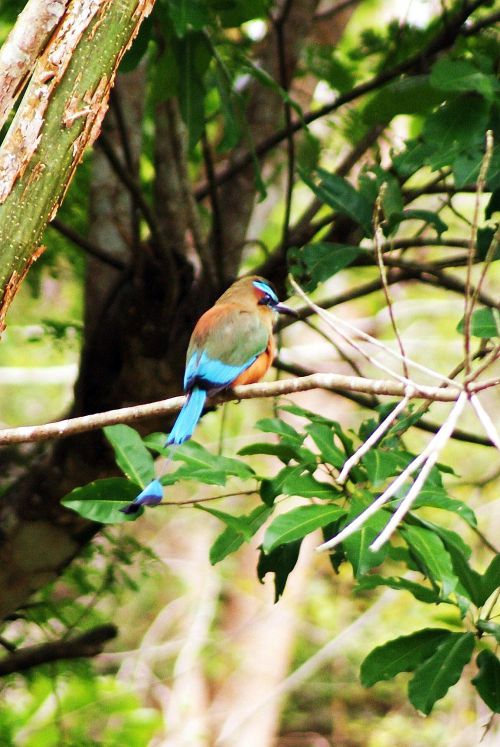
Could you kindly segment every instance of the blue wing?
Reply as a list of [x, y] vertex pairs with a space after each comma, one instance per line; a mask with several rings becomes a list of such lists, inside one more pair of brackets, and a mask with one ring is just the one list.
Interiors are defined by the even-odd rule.
[[257, 355], [250, 357], [244, 364], [237, 366], [226, 364], [218, 360], [211, 359], [204, 351], [195, 351], [188, 360], [185, 371], [184, 382], [185, 391], [191, 389], [194, 385], [199, 383], [204, 384], [213, 389], [223, 388], [229, 385], [256, 360]]

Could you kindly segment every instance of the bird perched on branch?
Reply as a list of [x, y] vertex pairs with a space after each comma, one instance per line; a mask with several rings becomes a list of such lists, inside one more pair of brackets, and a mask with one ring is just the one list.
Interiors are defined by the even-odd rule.
[[[280, 303], [273, 286], [266, 280], [257, 275], [238, 279], [198, 321], [193, 331], [187, 353], [184, 380], [184, 387], [187, 397], [167, 440], [165, 445], [179, 445], [191, 437], [201, 415], [207, 398], [225, 389], [244, 384], [256, 383], [264, 376], [273, 361], [275, 350], [273, 334], [273, 324], [279, 313], [295, 315], [293, 310]], [[124, 513], [136, 513], [142, 505], [157, 505], [162, 499], [162, 485], [156, 478], [149, 483], [133, 502], [123, 509]]]

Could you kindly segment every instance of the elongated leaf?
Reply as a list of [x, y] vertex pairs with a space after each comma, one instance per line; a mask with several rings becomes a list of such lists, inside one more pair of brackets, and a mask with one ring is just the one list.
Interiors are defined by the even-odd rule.
[[445, 695], [450, 687], [458, 681], [465, 665], [470, 661], [474, 648], [474, 634], [469, 633], [450, 633], [447, 640], [439, 645], [438, 650], [422, 664], [418, 668], [409, 684], [408, 692], [410, 700], [417, 709], [426, 715], [430, 713], [435, 703]]
[[494, 713], [500, 713], [500, 662], [496, 656], [488, 650], [484, 650], [479, 653], [476, 661], [480, 671], [472, 681], [482, 699]]
[[379, 448], [372, 448], [362, 457], [362, 462], [366, 469], [371, 484], [376, 487], [384, 482], [389, 477], [397, 474], [408, 465], [413, 458], [411, 454], [404, 452]]
[[[390, 519], [391, 513], [381, 509], [367, 520], [360, 529], [344, 540], [343, 545], [346, 555], [353, 568], [355, 578], [358, 579], [373, 568], [379, 565], [386, 557], [389, 547], [388, 542], [376, 552], [371, 551], [369, 547]], [[372, 501], [372, 496], [368, 493], [362, 497], [356, 496], [351, 499], [349, 512], [344, 524], [349, 523], [367, 508]]]
[[204, 125], [204, 110], [205, 88], [204, 78], [212, 56], [212, 51], [203, 31], [188, 31], [178, 45], [179, 89], [179, 99], [180, 111], [189, 133], [189, 149], [193, 148], [200, 138]]
[[211, 564], [214, 565], [222, 560], [230, 554], [234, 552], [258, 530], [266, 520], [273, 510], [265, 505], [259, 505], [251, 512], [245, 516], [234, 517], [245, 524], [245, 531], [238, 531], [239, 524], [228, 525], [224, 531], [217, 537], [210, 550], [209, 556]]
[[331, 505], [312, 505], [308, 506], [301, 506], [277, 517], [266, 530], [263, 545], [264, 552], [268, 554], [277, 547], [283, 544], [300, 539], [313, 531], [334, 521], [345, 514], [345, 510], [337, 506]]
[[[472, 336], [482, 338], [488, 338], [500, 336], [500, 312], [496, 309], [484, 308], [475, 310], [471, 317], [470, 331]], [[463, 334], [465, 326], [463, 317], [457, 327], [457, 331]]]
[[447, 493], [445, 489], [437, 487], [424, 487], [420, 492], [416, 500], [413, 505], [414, 510], [422, 506], [428, 506], [452, 512], [461, 517], [470, 527], [477, 527], [477, 520], [473, 510], [468, 505], [461, 501], [450, 497]]
[[257, 567], [258, 578], [262, 582], [267, 573], [274, 573], [275, 595], [275, 603], [278, 601], [284, 590], [289, 575], [297, 563], [302, 539], [275, 548], [271, 553], [267, 554], [261, 551]]
[[485, 572], [481, 580], [481, 600], [480, 604], [484, 604], [487, 600], [500, 586], [500, 555], [496, 555]]
[[255, 443], [244, 447], [239, 450], [238, 454], [244, 456], [248, 455], [261, 454], [276, 456], [284, 463], [287, 464], [294, 459], [300, 459], [300, 448], [295, 447], [284, 443]]
[[259, 430], [269, 433], [274, 433], [280, 436], [281, 439], [288, 443], [291, 442], [301, 444], [305, 437], [289, 424], [279, 418], [264, 418], [257, 421], [256, 425]]
[[318, 185], [303, 172], [301, 174], [303, 180], [319, 199], [342, 214], [346, 215], [361, 226], [366, 236], [370, 236], [372, 231], [372, 204], [345, 179], [337, 174], [332, 174], [320, 168], [316, 170], [320, 180]]
[[71, 509], [87, 519], [102, 523], [118, 523], [135, 520], [145, 511], [142, 507], [136, 514], [126, 515], [119, 510], [125, 507], [136, 497], [139, 491], [138, 486], [123, 478], [115, 478], [97, 480], [81, 487], [76, 488], [64, 497], [61, 501], [62, 505]]
[[334, 487], [331, 483], [326, 483], [318, 480], [308, 473], [299, 475], [292, 472], [284, 481], [282, 489], [283, 494], [293, 496], [299, 496], [307, 498], [318, 498], [328, 500], [333, 500], [339, 497], [339, 490]]
[[482, 578], [469, 564], [467, 557], [454, 546], [450, 545], [447, 549], [452, 561], [453, 569], [460, 582], [462, 589], [473, 603], [478, 607], [484, 604], [482, 582]]
[[107, 426], [103, 430], [106, 437], [112, 446], [115, 453], [116, 463], [128, 478], [143, 488], [154, 478], [154, 465], [152, 456], [144, 445], [140, 436], [134, 429], [127, 425], [119, 424], [117, 425]]
[[322, 461], [332, 465], [337, 468], [341, 469], [346, 459], [346, 453], [336, 446], [334, 442], [335, 431], [329, 425], [321, 423], [313, 423], [305, 428], [310, 435], [320, 450]]
[[252, 535], [251, 529], [248, 523], [248, 517], [244, 516], [236, 516], [214, 508], [200, 504], [196, 504], [196, 508], [212, 515], [224, 523], [236, 532], [241, 534], [244, 540], [248, 540]]
[[185, 463], [172, 474], [168, 474], [162, 478], [162, 482], [166, 485], [179, 480], [193, 480], [209, 484], [224, 485], [229, 476], [235, 476], [243, 479], [247, 479], [255, 475], [254, 470], [242, 460], [212, 454], [202, 446], [191, 440], [179, 447], [174, 456], [174, 461], [181, 461]]
[[436, 89], [449, 92], [465, 92], [469, 91], [481, 93], [485, 98], [493, 100], [496, 92], [500, 90], [498, 83], [493, 75], [486, 75], [475, 67], [472, 62], [464, 60], [452, 60], [448, 58], [443, 58], [434, 64], [430, 78], [431, 85]]
[[406, 526], [401, 529], [401, 533], [410, 548], [415, 554], [421, 563], [427, 570], [430, 578], [441, 585], [441, 598], [446, 599], [456, 587], [458, 579], [453, 570], [451, 559], [440, 537], [427, 529], [413, 526]]
[[408, 591], [418, 600], [428, 604], [436, 604], [440, 602], [438, 594], [432, 589], [404, 578], [398, 577], [384, 577], [374, 574], [369, 574], [360, 579], [355, 591], [363, 591], [383, 586], [394, 589]]
[[398, 213], [393, 213], [391, 216], [387, 226], [387, 232], [390, 233], [403, 222], [409, 220], [421, 220], [430, 225], [436, 230], [438, 237], [449, 228], [440, 217], [437, 213], [428, 210], [414, 209], [408, 209]]
[[292, 274], [302, 282], [306, 291], [312, 291], [320, 284], [353, 263], [362, 252], [360, 248], [354, 246], [324, 242], [319, 242], [307, 245], [299, 249], [294, 247], [288, 251], [288, 260]]
[[395, 116], [399, 114], [420, 114], [429, 111], [444, 99], [444, 94], [430, 86], [429, 75], [420, 75], [399, 79], [390, 83], [378, 91], [368, 102], [363, 111], [363, 117], [366, 122], [371, 125], [381, 122], [388, 122]]
[[429, 658], [435, 653], [438, 646], [449, 639], [452, 634], [449, 630], [442, 628], [426, 628], [410, 635], [397, 638], [377, 647], [366, 657], [361, 666], [361, 682], [365, 687], [369, 687], [381, 680], [389, 680], [401, 672], [413, 671], [423, 662]]

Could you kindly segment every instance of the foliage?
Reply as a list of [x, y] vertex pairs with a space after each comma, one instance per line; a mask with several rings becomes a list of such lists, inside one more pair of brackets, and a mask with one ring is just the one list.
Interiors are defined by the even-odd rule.
[[[375, 232], [398, 292], [425, 307], [431, 286], [459, 300], [436, 333], [460, 347], [470, 334], [479, 358], [496, 346], [500, 329], [498, 310], [485, 290], [475, 295], [469, 330], [462, 303], [468, 292], [464, 268], [469, 259], [479, 274], [498, 273], [499, 251], [495, 236], [500, 205], [500, 125], [497, 33], [475, 25], [487, 16], [492, 3], [481, 3], [465, 27], [453, 22], [468, 6], [460, 0], [446, 4], [423, 24], [378, 22], [379, 2], [361, 3], [339, 41], [304, 39], [292, 79], [262, 64], [264, 42], [279, 35], [278, 5], [263, 0], [159, 0], [122, 64], [122, 72], [145, 70], [147, 96], [140, 167], [134, 187], [152, 204], [158, 179], [158, 106], [175, 100], [186, 131], [187, 153], [183, 167], [190, 181], [205, 244], [217, 247], [217, 222], [231, 235], [233, 226], [220, 203], [223, 185], [233, 186], [227, 172], [243, 176], [267, 213], [238, 255], [243, 270], [270, 272], [283, 290], [288, 271], [307, 291], [326, 296], [333, 286], [363, 299], [359, 314], [376, 317], [386, 300], [367, 301], [369, 286], [379, 280]], [[400, 636], [387, 629], [387, 641], [370, 652], [361, 665], [361, 682], [366, 688], [405, 678], [412, 707], [427, 715], [459, 680], [468, 679], [491, 712], [500, 712], [498, 595], [500, 564], [490, 545], [484, 543], [473, 508], [454, 494], [451, 477], [468, 457], [468, 443], [449, 466], [439, 463], [432, 469], [412, 509], [390, 541], [375, 552], [369, 549], [419, 475], [415, 473], [389, 502], [328, 555], [333, 574], [350, 580], [353, 599], [370, 603], [382, 587], [393, 590], [420, 613]], [[343, 465], [397, 403], [360, 399], [370, 411], [355, 428], [293, 404], [282, 400], [275, 414], [256, 423], [261, 435], [230, 456], [191, 440], [175, 451], [173, 468], [160, 478], [169, 499], [186, 483], [196, 494], [192, 502], [208, 521], [220, 521], [222, 529], [210, 548], [208, 562], [231, 568], [235, 553], [258, 541], [257, 579], [273, 576], [276, 602], [284, 595], [309, 534], [329, 540], [373, 502], [415, 456], [415, 429], [425, 424], [422, 411], [410, 406], [352, 471], [345, 486], [336, 480]], [[132, 534], [149, 515], [162, 517], [163, 507], [129, 516], [120, 511], [155, 476], [155, 459], [168, 456], [162, 433], [143, 436], [126, 425], [105, 428], [109, 452], [123, 476], [102, 476], [100, 452], [98, 477], [63, 496], [62, 505], [89, 521], [121, 526], [105, 529], [106, 543], [94, 543], [57, 583], [46, 586], [7, 631], [17, 647], [110, 619], [124, 588], [140, 593], [135, 564], [151, 560]], [[70, 744], [145, 744], [160, 727], [158, 717], [115, 679], [86, 666], [58, 664], [53, 688], [49, 666], [9, 680], [7, 691], [24, 694], [15, 708], [7, 702], [0, 715], [1, 743], [14, 743], [27, 720], [36, 716], [46, 732], [46, 745], [61, 743], [61, 733], [43, 716], [50, 693], [55, 693], [59, 715]], [[82, 323], [85, 242], [72, 242], [51, 226], [46, 233], [47, 254], [27, 275], [32, 295], [13, 314], [25, 324], [36, 314], [44, 320], [24, 343], [8, 328], [3, 361], [35, 360], [36, 339], [43, 338], [40, 358], [74, 360], [70, 342], [91, 346]], [[57, 217], [84, 238], [91, 227], [92, 154], [86, 156]], [[140, 216], [132, 247], [140, 261], [130, 263], [124, 275], [138, 271], [132, 284], [154, 309], [155, 291], [139, 272], [152, 251], [151, 227], [136, 201], [130, 212]], [[254, 124], [255, 91], [272, 93], [280, 104], [270, 133], [266, 122]], [[117, 317], [123, 318], [130, 297], [114, 284], [110, 298], [96, 300], [105, 309], [119, 299], [108, 337], [95, 358], [109, 352]], [[474, 213], [487, 130], [494, 142], [476, 217]], [[48, 276], [65, 287], [65, 295], [39, 312]], [[196, 278], [188, 305], [199, 295], [200, 257], [182, 265], [181, 279]], [[230, 503], [205, 503], [205, 485], [230, 492]], [[0, 33], [4, 39], [21, 2], [1, 14]], [[191, 228], [182, 229], [187, 237], [182, 262], [194, 253]], [[292, 193], [275, 203], [286, 171]], [[124, 360], [140, 347], [136, 340], [118, 350]], [[31, 732], [23, 743], [42, 744], [39, 730]], [[162, 352], [177, 334], [167, 335], [160, 329]], [[104, 698], [109, 717], [90, 704]], [[178, 316], [191, 324], [192, 309], [183, 307]], [[295, 122], [295, 140], [291, 146], [286, 125]], [[27, 395], [21, 420], [30, 420]], [[66, 400], [61, 396], [52, 405], [55, 414]], [[236, 509], [240, 494], [253, 496]], [[104, 389], [115, 394], [113, 378]], [[320, 116], [329, 126], [315, 127]], [[73, 718], [81, 708], [87, 719]]]

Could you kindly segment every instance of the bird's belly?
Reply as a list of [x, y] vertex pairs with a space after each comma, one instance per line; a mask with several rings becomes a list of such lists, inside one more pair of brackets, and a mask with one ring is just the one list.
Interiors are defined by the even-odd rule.
[[258, 382], [267, 372], [272, 362], [274, 356], [274, 352], [270, 345], [266, 350], [258, 356], [256, 360], [232, 382], [231, 387]]

